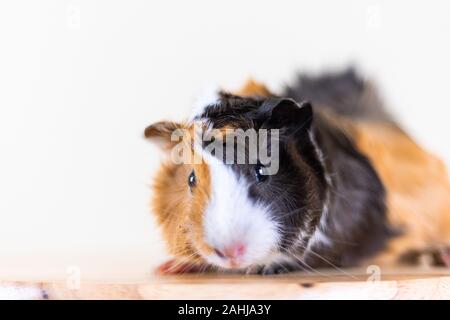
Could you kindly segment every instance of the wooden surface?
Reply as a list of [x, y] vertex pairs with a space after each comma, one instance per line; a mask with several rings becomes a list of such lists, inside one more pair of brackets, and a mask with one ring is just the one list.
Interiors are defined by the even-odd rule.
[[381, 278], [375, 273], [367, 273], [356, 270], [337, 272], [321, 272], [321, 274], [306, 274], [300, 273], [278, 276], [199, 275], [155, 277], [137, 283], [102, 283], [88, 282], [74, 283], [70, 280], [63, 281], [35, 283], [15, 282], [1, 282], [0, 287], [0, 298], [39, 299], [450, 299], [450, 272], [446, 269], [431, 269], [429, 270], [399, 270], [388, 272], [384, 271]]

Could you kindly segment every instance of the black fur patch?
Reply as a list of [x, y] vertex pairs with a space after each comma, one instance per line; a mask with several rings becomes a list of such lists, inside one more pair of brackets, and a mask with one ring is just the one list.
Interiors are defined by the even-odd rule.
[[379, 177], [368, 159], [357, 150], [350, 137], [337, 128], [328, 123], [323, 119], [316, 117], [315, 130], [318, 144], [324, 155], [326, 171], [331, 181], [328, 187], [328, 211], [324, 220], [324, 225], [318, 226], [318, 230], [324, 234], [328, 241], [315, 243], [311, 248], [311, 252], [305, 258], [308, 265], [316, 266], [332, 267], [331, 263], [340, 266], [356, 266], [361, 259], [371, 256], [383, 249], [388, 239], [396, 234], [388, 225], [386, 216], [385, 189]]
[[316, 108], [322, 108], [331, 110], [336, 113], [347, 117], [373, 120], [389, 122], [394, 122], [393, 118], [385, 109], [377, 91], [370, 81], [363, 79], [352, 67], [342, 72], [329, 73], [321, 74], [316, 76], [307, 74], [299, 74], [294, 85], [287, 87], [282, 94], [282, 96], [292, 98], [297, 101], [311, 101]]
[[[362, 259], [370, 256], [381, 250], [389, 238], [398, 234], [398, 230], [392, 230], [387, 223], [385, 197], [385, 188], [368, 158], [358, 151], [351, 138], [320, 116], [321, 112], [315, 112], [314, 131], [317, 143], [323, 154], [325, 162], [325, 170], [331, 180], [331, 184], [328, 188], [329, 199], [328, 210], [325, 226], [318, 229], [327, 236], [331, 245], [318, 243], [311, 247], [312, 252], [305, 257], [307, 263], [312, 266], [331, 267], [330, 263], [341, 266], [354, 266]], [[357, 74], [354, 69], [350, 68], [342, 72], [322, 74], [317, 76], [305, 75], [299, 75], [294, 86], [286, 88], [283, 95], [300, 101], [305, 99], [311, 101], [318, 111], [335, 113], [348, 118], [395, 123], [394, 119], [386, 111], [373, 85]]]

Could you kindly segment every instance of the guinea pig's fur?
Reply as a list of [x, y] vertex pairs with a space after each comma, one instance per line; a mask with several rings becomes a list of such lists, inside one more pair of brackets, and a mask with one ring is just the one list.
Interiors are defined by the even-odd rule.
[[[362, 79], [351, 69], [344, 72], [317, 76], [300, 76], [297, 82], [278, 96], [271, 94], [264, 86], [252, 81], [236, 94], [220, 92], [191, 119], [183, 123], [163, 121], [149, 126], [145, 133], [147, 138], [160, 141], [169, 155], [177, 145], [170, 136], [176, 129], [182, 129], [190, 138], [182, 141], [201, 161], [193, 163], [174, 163], [170, 160], [164, 162], [154, 181], [153, 209], [161, 226], [170, 251], [179, 262], [211, 269], [216, 268], [268, 273], [327, 267], [347, 267], [370, 263], [393, 264], [404, 262], [416, 262], [421, 253], [433, 253], [434, 263], [441, 264], [446, 261], [444, 252], [450, 240], [450, 188], [445, 167], [441, 161], [418, 146], [385, 110], [372, 85]], [[276, 174], [262, 177], [257, 173], [265, 167], [259, 164], [228, 164], [224, 157], [207, 151], [208, 143], [195, 141], [196, 130], [194, 124], [207, 131], [217, 129], [225, 137], [231, 129], [279, 129], [279, 167]]]

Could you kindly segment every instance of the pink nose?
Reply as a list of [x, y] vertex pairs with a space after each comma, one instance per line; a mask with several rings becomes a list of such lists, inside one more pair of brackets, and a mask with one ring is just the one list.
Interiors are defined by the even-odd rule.
[[224, 248], [223, 250], [215, 249], [215, 253], [220, 257], [225, 259], [226, 258], [231, 260], [235, 260], [241, 257], [245, 254], [245, 247], [242, 243], [238, 243], [231, 246]]

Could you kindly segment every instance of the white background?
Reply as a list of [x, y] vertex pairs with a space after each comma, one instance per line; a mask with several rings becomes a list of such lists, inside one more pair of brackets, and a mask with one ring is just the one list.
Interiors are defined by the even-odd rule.
[[79, 266], [83, 276], [100, 279], [139, 279], [146, 275], [154, 264], [162, 259], [161, 241], [148, 208], [151, 177], [158, 163], [157, 150], [142, 138], [143, 129], [149, 124], [162, 118], [181, 119], [188, 114], [194, 98], [206, 86], [212, 83], [235, 89], [250, 75], [266, 83], [276, 91], [291, 79], [296, 71], [316, 71], [340, 68], [352, 63], [360, 67], [364, 74], [378, 82], [383, 96], [400, 121], [421, 143], [450, 162], [450, 151], [448, 147], [450, 103], [448, 76], [450, 72], [450, 1], [444, 1], [274, 1], [112, 1], [5, 1], [0, 6], [0, 277], [63, 277], [69, 266]]

